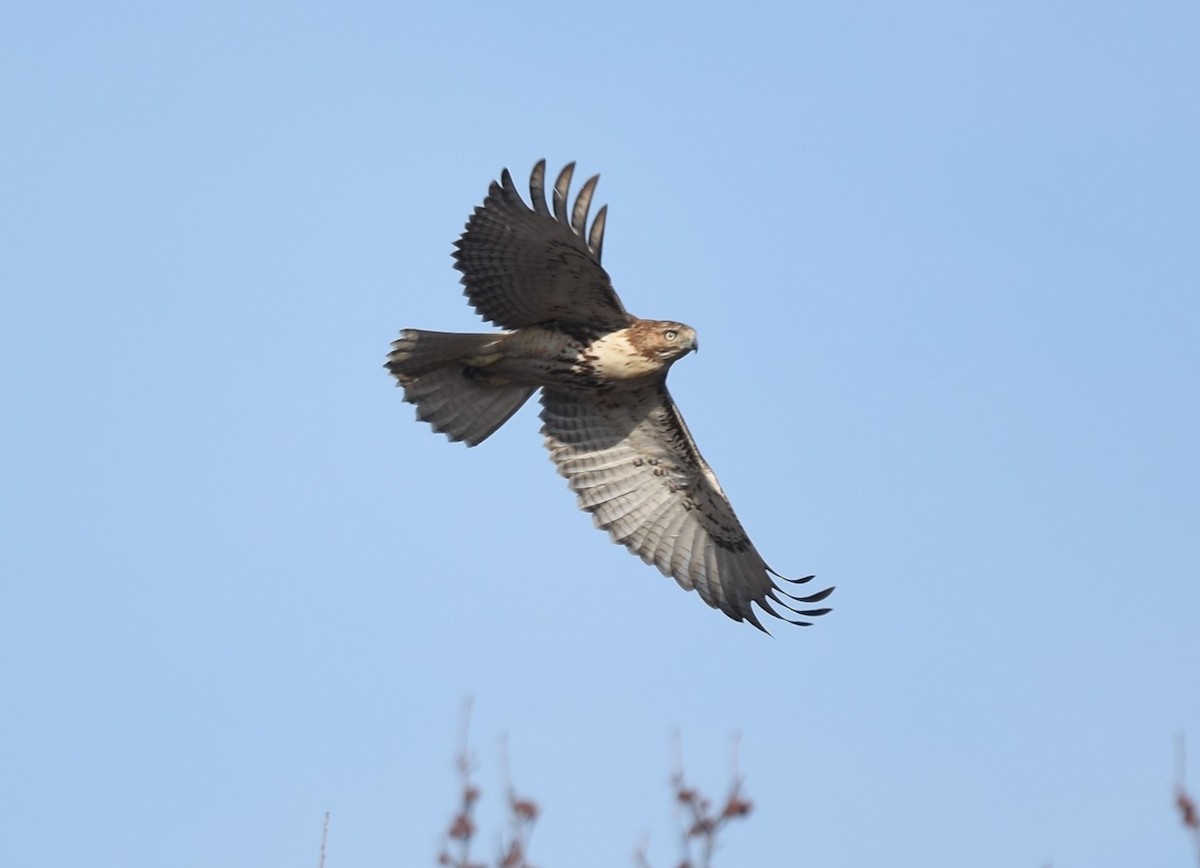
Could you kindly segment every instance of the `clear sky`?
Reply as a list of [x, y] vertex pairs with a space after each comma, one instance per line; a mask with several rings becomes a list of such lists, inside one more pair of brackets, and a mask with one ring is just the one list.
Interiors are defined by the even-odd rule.
[[[1171, 802], [1176, 734], [1191, 736], [1193, 788], [1200, 787], [1200, 14], [1195, 2], [729, 4], [9, 3], [0, 30], [0, 363], [3, 367], [0, 582], [0, 802], [5, 860], [17, 866], [315, 866], [323, 812], [332, 811], [328, 866], [430, 865], [457, 797], [453, 763], [463, 698], [471, 695], [486, 856], [500, 823], [500, 740], [506, 733], [514, 784], [542, 805], [532, 856], [539, 866], [623, 866], [646, 833], [656, 867], [677, 858], [669, 786], [675, 730], [693, 782], [716, 795], [726, 786], [733, 734], [755, 813], [726, 836], [719, 866], [1169, 866], [1195, 863]], [[631, 312], [693, 324], [705, 348], [672, 371], [672, 393], [761, 552], [780, 571], [836, 585], [834, 612], [807, 630], [778, 625], [771, 638], [729, 620], [594, 531], [542, 450], [534, 404], [473, 451], [420, 425], [380, 365], [400, 327], [478, 330], [450, 263], [451, 242], [505, 165], [521, 180], [540, 157], [603, 174], [596, 201], [611, 204], [604, 261]]]

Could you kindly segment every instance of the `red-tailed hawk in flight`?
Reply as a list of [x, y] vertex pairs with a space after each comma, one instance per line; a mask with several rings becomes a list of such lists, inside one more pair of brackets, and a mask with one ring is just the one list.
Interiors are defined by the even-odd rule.
[[[785, 591], [748, 537], [712, 470], [702, 457], [668, 391], [665, 382], [670, 365], [698, 347], [695, 330], [679, 322], [638, 319], [625, 310], [600, 262], [607, 207], [601, 208], [588, 230], [587, 218], [598, 175], [585, 182], [570, 210], [567, 198], [575, 164], [565, 166], [553, 187], [553, 211], [546, 206], [544, 160], [535, 165], [530, 182], [532, 209], [523, 202], [507, 169], [468, 221], [454, 255], [469, 302], [482, 317], [506, 330], [479, 335], [405, 329], [394, 343], [386, 364], [423, 420], [452, 439], [474, 447], [493, 433], [541, 387], [543, 434], [553, 461], [578, 497], [578, 503], [610, 537], [733, 619], [764, 629], [751, 605], [796, 625], [811, 622], [791, 619], [773, 607], [807, 618], [826, 614], [828, 608], [797, 608], [821, 603], [833, 588], [798, 597]], [[783, 580], [801, 585], [814, 577]]]

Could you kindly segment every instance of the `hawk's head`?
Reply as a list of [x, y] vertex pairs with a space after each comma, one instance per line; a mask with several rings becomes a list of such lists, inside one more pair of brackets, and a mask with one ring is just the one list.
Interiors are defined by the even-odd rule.
[[667, 364], [671, 363], [689, 352], [698, 351], [698, 342], [696, 332], [692, 327], [673, 321], [640, 320], [629, 328], [629, 338], [636, 351], [648, 358]]

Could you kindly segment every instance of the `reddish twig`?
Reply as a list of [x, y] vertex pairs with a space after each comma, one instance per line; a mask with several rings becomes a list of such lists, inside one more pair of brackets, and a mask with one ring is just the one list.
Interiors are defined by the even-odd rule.
[[1197, 858], [1197, 864], [1200, 865], [1200, 816], [1195, 801], [1187, 791], [1185, 782], [1186, 764], [1186, 747], [1184, 735], [1180, 734], [1177, 739], [1176, 752], [1176, 762], [1177, 766], [1175, 792], [1175, 804], [1180, 812], [1182, 824], [1191, 836], [1195, 846]]
[[502, 738], [500, 748], [501, 760], [509, 807], [509, 831], [508, 842], [503, 845], [498, 868], [532, 868], [526, 859], [533, 827], [540, 813], [538, 805], [530, 799], [520, 797], [512, 785], [508, 757], [507, 739]]
[[[468, 699], [464, 711], [462, 732], [459, 751], [455, 763], [461, 782], [461, 800], [458, 809], [452, 818], [437, 858], [437, 864], [451, 868], [489, 868], [485, 863], [471, 861], [470, 848], [477, 831], [474, 813], [482, 792], [471, 780], [475, 762], [469, 747], [468, 728], [471, 703]], [[502, 740], [501, 753], [509, 806], [509, 830], [506, 843], [502, 841], [495, 868], [534, 868], [526, 861], [532, 829], [540, 812], [536, 803], [517, 794], [509, 776], [506, 746]]]
[[[470, 862], [470, 846], [476, 830], [474, 818], [474, 809], [481, 793], [471, 780], [474, 761], [469, 749], [468, 731], [471, 706], [471, 701], [468, 697], [464, 705], [462, 729], [459, 749], [455, 763], [461, 782], [461, 801], [458, 809], [452, 818], [437, 858], [437, 864], [454, 868], [487, 868], [483, 864]], [[457, 850], [457, 855], [451, 853], [452, 848]]]
[[[737, 766], [738, 737], [734, 738], [730, 789], [724, 801], [715, 811], [709, 799], [687, 783], [684, 772], [680, 744], [676, 735], [676, 771], [672, 778], [676, 801], [683, 813], [681, 824], [681, 843], [682, 859], [678, 868], [711, 868], [713, 856], [718, 848], [721, 831], [731, 822], [748, 816], [753, 811], [753, 804], [743, 794], [743, 781]], [[693, 850], [698, 850], [698, 857], [693, 859]]]

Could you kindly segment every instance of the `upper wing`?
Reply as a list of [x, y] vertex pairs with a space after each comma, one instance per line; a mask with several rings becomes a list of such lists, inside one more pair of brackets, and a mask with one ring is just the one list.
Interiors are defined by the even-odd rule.
[[[684, 589], [696, 589], [704, 601], [733, 618], [763, 628], [750, 604], [757, 603], [766, 613], [789, 620], [772, 608], [773, 604], [802, 616], [813, 617], [826, 613], [828, 608], [797, 609], [780, 597], [806, 604], [820, 603], [832, 592], [831, 588], [803, 597], [792, 596], [774, 581], [781, 577], [767, 566], [748, 537], [714, 475], [696, 447], [663, 382], [635, 390], [581, 394], [543, 389], [542, 432], [557, 468], [577, 494], [580, 507], [594, 514], [595, 522], [615, 540], [678, 581]], [[796, 580], [784, 579], [797, 584], [809, 581], [812, 576]]]
[[482, 317], [504, 328], [513, 329], [550, 321], [596, 326], [606, 331], [622, 328], [631, 322], [600, 263], [607, 207], [601, 208], [586, 235], [587, 217], [598, 176], [590, 178], [580, 191], [571, 214], [567, 214], [567, 200], [575, 163], [568, 164], [559, 175], [553, 191], [554, 214], [547, 207], [544, 190], [545, 160], [535, 165], [530, 182], [532, 210], [521, 198], [507, 169], [503, 170], [500, 183], [492, 182], [485, 202], [474, 210], [453, 254], [470, 303]]

